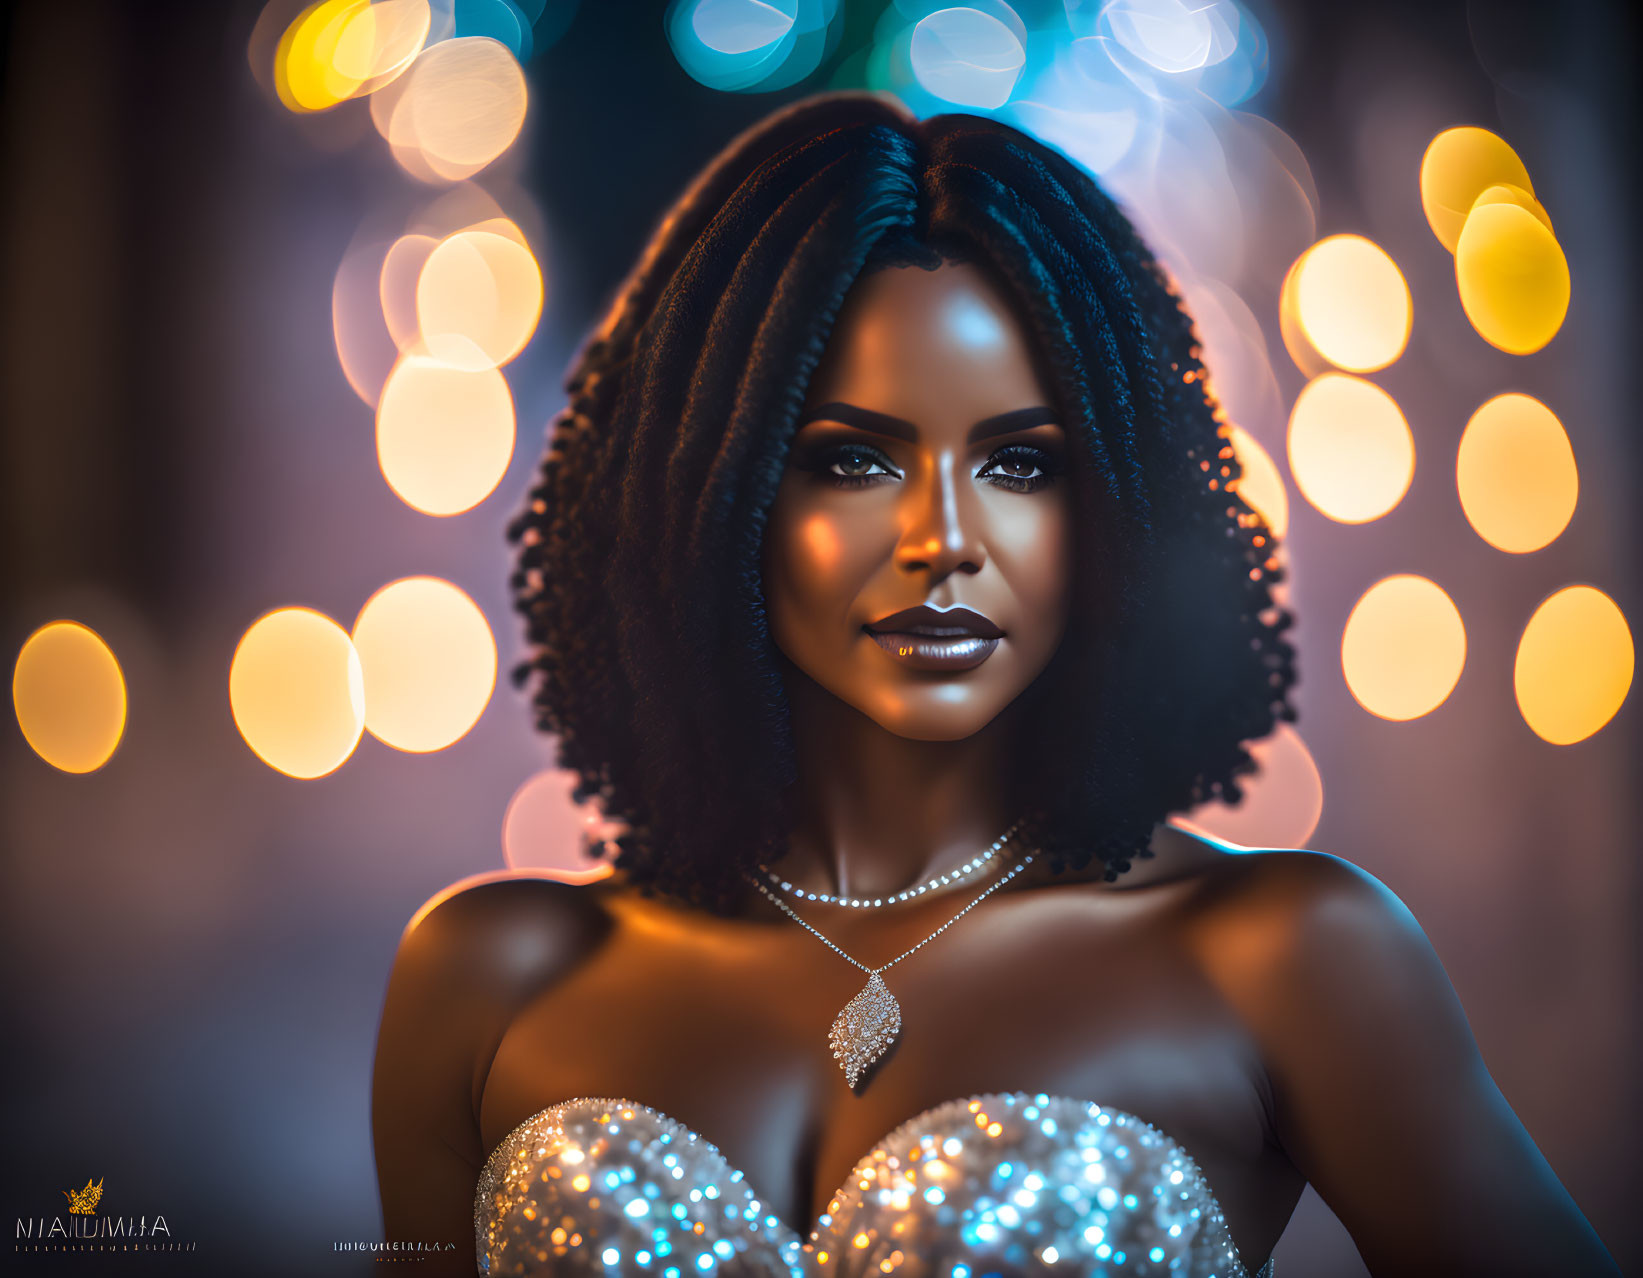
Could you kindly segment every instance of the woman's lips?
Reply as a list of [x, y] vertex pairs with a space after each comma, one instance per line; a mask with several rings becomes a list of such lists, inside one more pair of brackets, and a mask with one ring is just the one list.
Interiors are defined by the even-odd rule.
[[998, 646], [998, 638], [985, 638], [968, 633], [938, 634], [915, 632], [882, 632], [867, 630], [867, 634], [893, 659], [911, 669], [937, 671], [959, 671], [974, 668], [986, 660]]

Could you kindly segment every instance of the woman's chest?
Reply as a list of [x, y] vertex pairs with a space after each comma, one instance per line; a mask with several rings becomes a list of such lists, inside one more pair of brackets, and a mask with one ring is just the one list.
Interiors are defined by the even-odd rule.
[[1091, 1100], [1135, 1114], [1180, 1142], [1196, 1158], [1231, 1218], [1272, 1215], [1287, 1191], [1287, 1164], [1274, 1163], [1260, 1068], [1244, 1032], [1168, 929], [1114, 929], [1103, 945], [1098, 931], [1014, 925], [981, 927], [941, 953], [933, 946], [882, 972], [902, 1019], [895, 1043], [852, 1093], [828, 1045], [828, 1028], [868, 977], [811, 938], [776, 933], [750, 950], [745, 935], [702, 932], [689, 938], [619, 928], [597, 954], [521, 1011], [503, 1036], [484, 1084], [480, 1133], [487, 1152], [517, 1124], [559, 1101], [578, 1096], [621, 1097], [656, 1108], [715, 1144], [768, 1205], [804, 1235], [857, 1163], [898, 1125], [951, 1099], [989, 1092], [1028, 1091]]

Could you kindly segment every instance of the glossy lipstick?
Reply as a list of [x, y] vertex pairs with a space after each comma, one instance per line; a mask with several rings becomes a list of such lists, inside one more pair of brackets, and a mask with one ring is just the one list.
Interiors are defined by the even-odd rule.
[[996, 648], [1004, 633], [985, 616], [963, 607], [940, 609], [922, 605], [892, 614], [863, 628], [890, 657], [910, 669], [943, 672], [954, 672], [972, 669], [985, 661]]

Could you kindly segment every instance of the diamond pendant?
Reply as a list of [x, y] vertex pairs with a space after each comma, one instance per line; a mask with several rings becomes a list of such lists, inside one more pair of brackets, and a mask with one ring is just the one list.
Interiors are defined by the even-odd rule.
[[832, 1024], [829, 1037], [832, 1053], [845, 1073], [848, 1085], [853, 1089], [863, 1071], [887, 1052], [899, 1034], [901, 1019], [899, 1004], [878, 973], [874, 971], [861, 991], [850, 1000]]

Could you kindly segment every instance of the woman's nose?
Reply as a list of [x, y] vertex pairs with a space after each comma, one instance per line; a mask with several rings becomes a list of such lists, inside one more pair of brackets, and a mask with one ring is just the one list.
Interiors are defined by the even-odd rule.
[[908, 571], [930, 571], [937, 581], [955, 572], [978, 572], [986, 559], [978, 529], [981, 513], [964, 468], [964, 459], [945, 452], [904, 485], [905, 521], [896, 552], [897, 565]]

